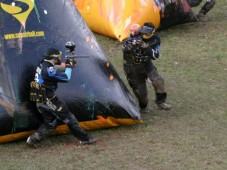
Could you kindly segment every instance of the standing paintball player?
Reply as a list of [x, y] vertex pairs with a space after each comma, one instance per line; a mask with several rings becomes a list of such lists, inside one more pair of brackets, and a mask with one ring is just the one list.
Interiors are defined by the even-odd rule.
[[146, 81], [151, 81], [154, 88], [155, 93], [156, 97], [155, 102], [159, 109], [169, 110], [173, 107], [171, 105], [166, 103], [167, 94], [164, 85], [164, 80], [159, 74], [157, 69], [151, 61], [159, 58], [160, 42], [160, 38], [155, 33], [155, 26], [151, 23], [144, 23], [142, 28], [137, 24], [133, 24], [130, 29], [130, 38], [123, 43], [123, 48], [124, 68], [125, 73], [130, 86], [138, 100], [141, 112], [147, 112], [148, 98], [148, 94], [147, 90]]
[[[48, 134], [54, 130], [59, 124], [67, 124], [72, 134], [79, 140], [81, 144], [91, 144], [96, 142], [96, 140], [89, 136], [85, 131], [81, 129], [77, 120], [73, 114], [69, 111], [65, 103], [58, 98], [55, 92], [58, 86], [58, 82], [67, 82], [70, 80], [72, 71], [76, 64], [76, 58], [70, 58], [66, 59], [65, 66], [61, 66], [62, 52], [54, 48], [49, 48], [43, 58], [43, 59], [38, 67], [37, 67], [34, 81], [31, 82], [31, 86], [30, 99], [36, 102], [37, 109], [41, 114], [44, 120], [43, 124], [30, 136], [28, 137], [27, 142], [29, 145], [34, 146], [48, 136]], [[75, 43], [69, 42], [66, 46], [66, 48], [69, 47], [75, 48]]]

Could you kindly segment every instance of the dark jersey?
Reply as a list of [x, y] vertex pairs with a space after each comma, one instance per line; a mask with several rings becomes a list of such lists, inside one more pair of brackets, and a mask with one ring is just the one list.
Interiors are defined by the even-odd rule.
[[143, 41], [147, 43], [148, 45], [149, 43], [149, 46], [143, 49], [143, 55], [147, 55], [148, 56], [153, 60], [157, 59], [158, 57], [159, 59], [159, 54], [161, 41], [159, 36], [155, 34], [155, 35], [148, 39], [143, 39]]
[[59, 70], [54, 67], [53, 63], [52, 63], [47, 60], [43, 60], [45, 61], [41, 62], [39, 66], [37, 67], [35, 77], [35, 81], [39, 84], [43, 85], [45, 87], [54, 91], [57, 89], [57, 83], [60, 82], [66, 82], [70, 80], [71, 76], [72, 68], [66, 68], [65, 71]]
[[[132, 44], [130, 41], [125, 43], [123, 46], [123, 48], [124, 60], [129, 61], [133, 61], [136, 63], [143, 63], [149, 61], [150, 61], [150, 59], [154, 60], [158, 58], [159, 58], [160, 43], [160, 39], [158, 35], [155, 35], [150, 38], [145, 40], [146, 39], [141, 40], [148, 44], [149, 45], [145, 48], [146, 47], [141, 47], [142, 43], [137, 44], [133, 45]], [[131, 39], [133, 38], [131, 37], [130, 37]]]

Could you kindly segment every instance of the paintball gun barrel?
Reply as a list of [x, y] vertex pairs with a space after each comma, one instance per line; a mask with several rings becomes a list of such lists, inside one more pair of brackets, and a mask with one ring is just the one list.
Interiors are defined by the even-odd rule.
[[80, 55], [68, 54], [70, 55], [66, 55], [65, 58], [65, 59], [69, 59], [82, 58], [89, 58], [89, 56], [87, 55]]

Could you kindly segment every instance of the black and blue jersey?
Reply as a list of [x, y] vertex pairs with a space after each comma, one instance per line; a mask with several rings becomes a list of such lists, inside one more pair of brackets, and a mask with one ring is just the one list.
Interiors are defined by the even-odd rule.
[[148, 44], [150, 45], [148, 47], [143, 49], [143, 55], [147, 55], [148, 56], [153, 60], [157, 59], [158, 57], [159, 59], [159, 54], [161, 41], [159, 36], [155, 34], [155, 36], [154, 34], [151, 38], [147, 39], [144, 39], [142, 40]]
[[59, 70], [54, 67], [54, 64], [47, 60], [43, 60], [45, 61], [41, 62], [39, 66], [37, 67], [35, 77], [35, 81], [39, 84], [45, 87], [54, 91], [57, 89], [57, 83], [60, 82], [67, 82], [70, 80], [71, 76], [72, 68], [66, 68], [65, 71]]

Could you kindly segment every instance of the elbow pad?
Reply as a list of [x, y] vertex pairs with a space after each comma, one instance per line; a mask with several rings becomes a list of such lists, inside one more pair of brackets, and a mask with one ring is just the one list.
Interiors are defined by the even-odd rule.
[[69, 81], [71, 77], [72, 69], [73, 68], [68, 68], [68, 66], [65, 70], [65, 74], [67, 75], [67, 81]]

